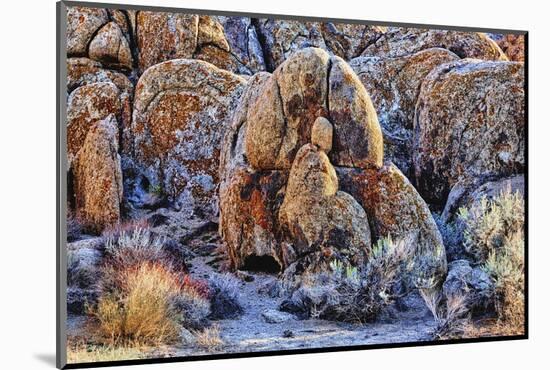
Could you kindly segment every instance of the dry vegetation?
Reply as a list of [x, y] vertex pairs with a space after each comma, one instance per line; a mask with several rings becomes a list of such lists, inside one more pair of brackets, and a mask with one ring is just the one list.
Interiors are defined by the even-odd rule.
[[109, 230], [104, 233], [105, 243], [105, 257], [101, 268], [100, 295], [98, 304], [88, 307], [92, 337], [69, 346], [69, 358], [75, 362], [105, 361], [119, 359], [138, 358], [139, 353], [146, 349], [177, 342], [182, 327], [195, 330], [205, 343], [210, 342], [216, 347], [216, 329], [205, 329], [210, 311], [210, 289], [207, 281], [194, 279], [187, 275], [180, 266], [174, 264], [163, 248], [164, 239], [154, 235], [146, 223], [140, 222], [132, 222]]
[[213, 325], [210, 327], [205, 328], [201, 331], [193, 331], [196, 338], [198, 345], [210, 351], [214, 351], [224, 344], [223, 340], [221, 339], [219, 325]]
[[524, 200], [520, 193], [513, 193], [508, 189], [493, 200], [482, 199], [479, 205], [466, 210], [462, 209], [459, 216], [465, 225], [465, 249], [472, 255], [475, 262], [483, 267], [492, 279], [494, 283], [494, 304], [499, 324], [494, 327], [501, 334], [523, 334], [525, 317], [524, 306], [525, 301], [524, 288], [525, 284], [524, 255]]
[[524, 200], [520, 193], [512, 193], [508, 188], [492, 200], [484, 198], [469, 208], [460, 208], [458, 221], [463, 231], [463, 246], [474, 266], [480, 266], [489, 276], [492, 282], [491, 301], [486, 304], [495, 308], [496, 318], [473, 321], [466, 305], [468, 297], [464, 295], [442, 297], [440, 289], [428, 290], [420, 290], [437, 323], [437, 328], [433, 336], [438, 339], [522, 334], [524, 330], [525, 311], [524, 280], [525, 276], [524, 263]]
[[88, 345], [80, 343], [81, 344], [68, 344], [67, 359], [68, 363], [89, 363], [93, 362], [116, 361], [136, 359], [143, 358], [147, 349], [136, 346], [128, 346], [130, 347], [118, 346], [115, 347], [107, 345]]
[[365, 323], [375, 320], [384, 308], [390, 304], [394, 298], [393, 288], [400, 282], [402, 261], [407, 260], [411, 250], [405, 241], [394, 241], [390, 238], [383, 238], [373, 245], [369, 261], [364, 267], [359, 269], [336, 261], [331, 262], [332, 274], [319, 274], [307, 277], [301, 287], [293, 293], [291, 299], [294, 310], [301, 310], [309, 317], [332, 320]]

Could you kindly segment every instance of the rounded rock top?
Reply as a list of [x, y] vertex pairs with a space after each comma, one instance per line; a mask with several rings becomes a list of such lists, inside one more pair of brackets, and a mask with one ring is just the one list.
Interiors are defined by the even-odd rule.
[[318, 117], [315, 121], [312, 128], [311, 135], [311, 143], [317, 146], [321, 150], [327, 153], [332, 149], [333, 131], [333, 127], [330, 121], [324, 117]]

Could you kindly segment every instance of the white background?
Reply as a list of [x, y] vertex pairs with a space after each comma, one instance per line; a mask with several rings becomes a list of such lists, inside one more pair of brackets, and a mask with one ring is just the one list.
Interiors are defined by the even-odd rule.
[[[55, 355], [55, 125], [55, 73], [55, 0], [25, 1], [3, 0], [0, 24], [0, 161], [0, 367], [6, 369], [30, 369], [53, 368]], [[390, 368], [423, 369], [515, 369], [548, 366], [549, 330], [548, 319], [550, 315], [549, 286], [550, 255], [547, 235], [548, 185], [548, 140], [550, 136], [548, 109], [550, 105], [548, 9], [543, 2], [462, 0], [446, 1], [397, 0], [379, 1], [346, 0], [326, 1], [271, 0], [267, 1], [178, 0], [110, 0], [111, 3], [131, 2], [135, 4], [317, 16], [373, 20], [516, 29], [530, 30], [529, 71], [529, 160], [530, 340], [521, 341], [362, 351], [154, 365], [138, 367], [145, 369], [285, 369], [289, 368], [316, 369]]]

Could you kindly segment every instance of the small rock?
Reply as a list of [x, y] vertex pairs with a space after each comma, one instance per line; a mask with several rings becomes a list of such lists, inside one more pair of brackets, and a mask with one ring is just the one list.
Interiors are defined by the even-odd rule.
[[312, 128], [311, 140], [312, 144], [316, 145], [320, 149], [327, 153], [331, 150], [332, 146], [333, 132], [333, 127], [331, 123], [327, 119], [323, 117], [318, 117], [315, 121]]
[[196, 339], [194, 335], [188, 330], [184, 328], [182, 328], [180, 332], [180, 338], [182, 343], [187, 344], [194, 344], [196, 341]]
[[283, 292], [283, 288], [281, 282], [277, 280], [272, 280], [265, 283], [261, 286], [258, 288], [257, 292], [260, 294], [267, 295], [268, 297], [275, 298], [281, 297]]
[[239, 270], [236, 271], [236, 276], [240, 279], [246, 282], [251, 282], [255, 280], [254, 276], [247, 272]]
[[283, 333], [283, 337], [286, 338], [292, 338], [294, 337], [294, 333], [290, 330], [285, 330]]
[[287, 313], [278, 311], [276, 310], [270, 309], [263, 312], [262, 311], [262, 316], [265, 321], [272, 324], [280, 323], [292, 320], [296, 319], [295, 318], [292, 314]]

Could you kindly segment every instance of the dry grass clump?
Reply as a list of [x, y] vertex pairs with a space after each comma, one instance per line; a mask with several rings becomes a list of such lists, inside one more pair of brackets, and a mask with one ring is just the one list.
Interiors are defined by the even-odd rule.
[[442, 298], [441, 289], [435, 287], [432, 289], [419, 289], [421, 295], [432, 314], [436, 322], [436, 327], [433, 333], [434, 339], [450, 339], [463, 337], [467, 329], [471, 324], [467, 303], [467, 296], [459, 294], [444, 298], [444, 304]]
[[218, 325], [212, 325], [212, 326], [205, 328], [201, 331], [194, 331], [193, 333], [196, 338], [196, 343], [200, 346], [209, 350], [209, 351], [213, 351], [219, 349], [224, 343], [220, 335], [220, 330]]
[[154, 235], [145, 222], [134, 222], [109, 229], [104, 233], [106, 258], [101, 270], [100, 295], [97, 305], [88, 309], [96, 325], [96, 341], [112, 346], [157, 346], [178, 340], [181, 327], [197, 329], [204, 327], [210, 311], [209, 297], [210, 293], [207, 281], [193, 279], [175, 265], [163, 249], [164, 239]]
[[92, 345], [88, 345], [81, 343], [77, 344], [69, 344], [67, 347], [67, 363], [86, 363], [112, 361], [116, 361], [138, 359], [144, 358], [144, 354], [147, 348], [142, 348], [135, 346], [114, 346]]
[[471, 255], [475, 264], [481, 265], [494, 282], [494, 305], [496, 309], [499, 322], [499, 331], [503, 330], [510, 334], [518, 334], [523, 333], [525, 316], [524, 301], [525, 303], [524, 288], [525, 283], [524, 256], [524, 200], [518, 192], [513, 193], [508, 189], [492, 200], [482, 199], [479, 205], [466, 209], [461, 209], [459, 214], [466, 227], [464, 233], [465, 239], [464, 246]]
[[98, 322], [98, 332], [101, 337], [107, 340], [107, 343], [120, 344], [137, 343], [155, 345], [176, 340], [178, 335], [178, 319], [176, 313], [171, 310], [170, 301], [180, 293], [181, 289], [176, 276], [161, 265], [146, 263], [134, 268], [129, 268], [118, 272], [119, 276], [117, 279], [120, 283], [117, 291], [106, 294], [100, 298], [96, 308], [91, 312]]
[[110, 264], [120, 268], [129, 267], [146, 262], [155, 262], [164, 261], [166, 257], [163, 247], [165, 239], [161, 237], [155, 236], [148, 226], [143, 220], [120, 225], [104, 232], [103, 236], [105, 239], [105, 250], [108, 255]]

